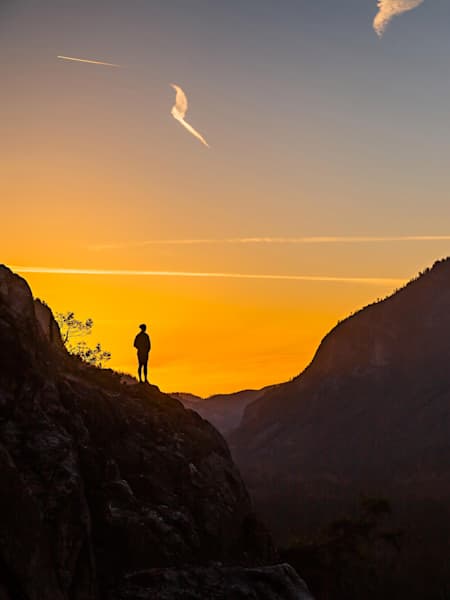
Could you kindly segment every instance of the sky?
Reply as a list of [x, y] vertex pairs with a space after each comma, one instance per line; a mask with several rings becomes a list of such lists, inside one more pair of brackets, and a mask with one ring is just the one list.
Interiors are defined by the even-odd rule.
[[[377, 0], [259, 0], [126, 0], [0, 0], [0, 70], [1, 92], [0, 182], [1, 216], [0, 260], [26, 277], [35, 293], [57, 311], [73, 310], [81, 318], [94, 318], [93, 338], [113, 353], [110, 367], [133, 374], [137, 368], [132, 342], [141, 322], [147, 322], [153, 342], [150, 379], [166, 391], [184, 391], [204, 395], [257, 387], [291, 379], [309, 363], [322, 337], [343, 317], [392, 291], [436, 260], [450, 254], [450, 216], [449, 189], [450, 5], [447, 0], [427, 0], [391, 20], [381, 38], [373, 29]], [[176, 98], [172, 84], [182, 87], [190, 104], [185, 120], [208, 141], [209, 149], [170, 115]], [[121, 65], [115, 67], [61, 60], [60, 55]]]

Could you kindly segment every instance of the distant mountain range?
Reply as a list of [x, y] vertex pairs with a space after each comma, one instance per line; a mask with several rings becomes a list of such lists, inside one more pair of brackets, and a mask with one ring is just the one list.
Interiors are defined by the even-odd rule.
[[180, 401], [187, 408], [194, 410], [204, 418], [210, 422], [224, 435], [228, 435], [238, 428], [241, 422], [246, 407], [250, 404], [260, 399], [268, 391], [275, 389], [278, 386], [270, 386], [259, 390], [247, 390], [229, 394], [214, 395], [205, 399], [188, 393], [174, 393], [170, 395]]

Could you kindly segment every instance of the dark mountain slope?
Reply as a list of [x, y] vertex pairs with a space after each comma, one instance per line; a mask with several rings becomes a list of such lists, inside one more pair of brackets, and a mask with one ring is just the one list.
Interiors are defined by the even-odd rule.
[[96, 600], [100, 598], [178, 598], [184, 592], [176, 587], [188, 581], [192, 566], [205, 569], [215, 594], [202, 591], [202, 581], [193, 573], [197, 597], [226, 597], [228, 582], [222, 566], [210, 567], [211, 563], [248, 566], [246, 570], [235, 565], [240, 582], [251, 591], [261, 585], [261, 598], [308, 598], [301, 581], [286, 567], [263, 567], [274, 559], [271, 542], [263, 526], [254, 518], [249, 497], [222, 437], [213, 427], [172, 398], [149, 386], [122, 386], [118, 375], [86, 366], [66, 353], [50, 310], [34, 300], [25, 281], [0, 266], [0, 475], [2, 483], [0, 498], [0, 597], [4, 600]]
[[210, 422], [224, 435], [229, 435], [240, 425], [245, 409], [249, 404], [258, 400], [268, 391], [276, 387], [276, 385], [258, 390], [246, 390], [234, 393], [213, 395], [205, 399], [189, 394], [180, 393], [170, 394], [175, 398], [182, 402], [185, 407], [194, 410], [204, 418]]
[[[258, 501], [264, 493], [267, 515], [271, 513], [271, 495], [288, 499], [300, 489], [314, 501], [319, 495], [328, 498], [347, 486], [352, 494], [365, 489], [420, 498], [450, 498], [450, 258], [435, 264], [433, 268], [386, 300], [370, 306], [339, 324], [322, 342], [310, 366], [293, 381], [278, 387], [247, 407], [241, 427], [231, 438], [236, 458], [250, 487], [255, 491]], [[275, 478], [277, 486], [266, 485]], [[278, 514], [271, 514], [272, 525]]]

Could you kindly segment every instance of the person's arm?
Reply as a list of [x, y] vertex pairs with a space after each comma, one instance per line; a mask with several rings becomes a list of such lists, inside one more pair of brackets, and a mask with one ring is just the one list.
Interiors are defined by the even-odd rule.
[[137, 350], [138, 346], [138, 342], [137, 344], [138, 339], [136, 335], [134, 342], [134, 348], [136, 348]]

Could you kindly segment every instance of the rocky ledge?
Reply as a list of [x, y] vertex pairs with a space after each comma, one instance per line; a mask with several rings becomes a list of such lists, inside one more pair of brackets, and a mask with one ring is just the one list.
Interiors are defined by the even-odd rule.
[[89, 367], [66, 353], [50, 309], [34, 299], [26, 281], [0, 265], [0, 475], [2, 482], [0, 501], [0, 600], [62, 600], [215, 598], [309, 599], [308, 590], [288, 565], [267, 566], [277, 560], [268, 533], [254, 515], [249, 497], [223, 437], [205, 420], [153, 386], [122, 384], [118, 373]]

